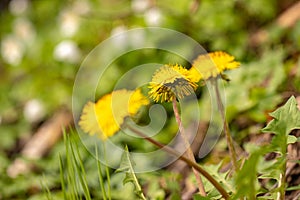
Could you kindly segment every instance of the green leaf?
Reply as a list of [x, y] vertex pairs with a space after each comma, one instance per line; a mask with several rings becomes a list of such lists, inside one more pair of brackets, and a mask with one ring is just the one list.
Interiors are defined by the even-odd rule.
[[292, 186], [286, 189], [287, 191], [300, 190], [300, 184], [296, 186]]
[[237, 174], [235, 181], [237, 189], [237, 193], [234, 195], [232, 199], [237, 199], [240, 197], [247, 197], [247, 199], [256, 199], [256, 195], [258, 190], [257, 169], [258, 167], [259, 161], [263, 154], [263, 150], [261, 150], [252, 153], [248, 160], [246, 160], [242, 168]]
[[[224, 172], [220, 172], [221, 168], [223, 164], [221, 161], [220, 163], [212, 165], [212, 164], [207, 165], [203, 166], [206, 171], [229, 193], [234, 190], [233, 182], [232, 181], [228, 179], [229, 175], [229, 171]], [[206, 179], [203, 179], [203, 184], [208, 198], [212, 200], [214, 200], [221, 199], [222, 197], [218, 190]], [[194, 178], [194, 176], [190, 175], [190, 176]]]
[[291, 96], [285, 105], [279, 108], [275, 111], [270, 114], [274, 119], [270, 121], [268, 125], [264, 128], [261, 130], [264, 132], [270, 132], [275, 133], [275, 135], [272, 140], [271, 145], [273, 150], [282, 154], [285, 155], [288, 142], [292, 142], [288, 140], [288, 136], [291, 131], [295, 129], [299, 129], [300, 127], [300, 112], [298, 108], [297, 109], [297, 104], [296, 100], [294, 96]]
[[268, 132], [272, 132], [276, 134], [283, 134], [288, 135], [292, 130], [296, 129], [300, 129], [300, 112], [298, 108], [297, 109], [297, 104], [296, 100], [294, 96], [290, 97], [286, 104], [270, 114], [274, 119], [261, 131]]
[[209, 199], [211, 198], [202, 196], [199, 194], [197, 194], [193, 196], [193, 200], [211, 200]]
[[140, 185], [134, 171], [133, 166], [135, 165], [133, 160], [131, 158], [127, 146], [125, 146], [125, 150], [123, 154], [122, 155], [120, 167], [115, 171], [118, 172], [125, 172], [126, 174], [126, 175], [123, 181], [123, 184], [125, 184], [129, 182], [133, 183], [133, 184], [135, 188], [135, 192], [140, 199], [145, 200], [147, 200], [146, 199], [143, 193]]
[[287, 142], [287, 144], [292, 144], [296, 142], [297, 142], [298, 139], [296, 139], [298, 138], [292, 135], [288, 135]]
[[266, 169], [266, 173], [262, 174], [260, 178], [272, 178], [276, 180], [278, 187], [270, 193], [277, 196], [275, 198], [282, 198], [285, 193], [285, 179], [286, 163], [287, 157], [286, 159], [287, 148], [288, 144], [296, 142], [297, 138], [293, 136], [289, 135], [292, 130], [300, 128], [300, 112], [298, 108], [297, 109], [297, 104], [296, 99], [292, 95], [286, 103], [286, 104], [270, 114], [274, 119], [261, 131], [266, 132], [271, 132], [276, 135], [272, 138], [271, 144], [266, 148], [268, 152], [276, 152], [280, 154], [275, 160], [274, 164], [270, 166], [270, 167]]

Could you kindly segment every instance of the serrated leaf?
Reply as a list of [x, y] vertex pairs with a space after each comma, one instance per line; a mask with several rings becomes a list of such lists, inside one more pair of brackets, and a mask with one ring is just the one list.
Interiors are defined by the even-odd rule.
[[297, 107], [297, 102], [294, 96], [291, 96], [285, 105], [279, 108], [270, 114], [274, 119], [270, 122], [269, 123], [262, 131], [267, 132], [271, 132], [277, 134], [283, 134], [288, 135], [292, 130], [296, 129], [300, 129], [300, 112], [298, 108]]
[[[203, 166], [206, 171], [218, 182], [219, 182], [226, 191], [233, 191], [234, 189], [233, 184], [232, 186], [232, 181], [227, 179], [228, 177], [229, 171], [224, 172], [220, 172], [220, 170], [222, 166], [223, 163], [221, 162], [217, 164], [211, 164]], [[208, 198], [212, 200], [222, 199], [221, 198], [222, 196], [221, 195], [218, 191], [207, 179], [203, 179], [203, 184]]]
[[279, 108], [270, 114], [274, 119], [270, 121], [266, 127], [261, 130], [264, 132], [270, 132], [275, 133], [275, 135], [272, 140], [271, 144], [273, 151], [277, 152], [284, 155], [286, 152], [287, 145], [289, 141], [288, 140], [288, 136], [291, 131], [295, 129], [300, 129], [300, 112], [298, 108], [297, 109], [297, 104], [296, 100], [294, 96], [291, 96], [285, 105]]
[[[209, 165], [205, 166], [205, 170], [212, 176], [220, 183], [224, 184], [223, 186], [226, 190], [231, 191], [235, 190], [234, 189], [230, 184], [230, 181], [228, 180], [227, 179], [229, 172], [229, 171], [222, 173], [220, 173], [220, 169], [221, 169], [223, 163], [221, 162], [215, 165]], [[216, 191], [218, 193], [214, 186], [212, 184], [210, 188], [208, 185], [204, 185], [206, 186], [208, 191], [211, 189], [212, 190]]]
[[270, 114], [274, 119], [268, 123], [268, 125], [261, 131], [266, 132], [271, 132], [275, 134], [268, 149], [269, 152], [274, 152], [279, 153], [279, 157], [275, 158], [275, 163], [268, 169], [268, 173], [262, 174], [261, 178], [267, 177], [272, 178], [277, 180], [278, 188], [275, 189], [271, 194], [281, 198], [283, 198], [285, 193], [285, 180], [286, 162], [286, 158], [287, 148], [288, 144], [296, 142], [297, 138], [293, 136], [289, 135], [292, 130], [296, 129], [300, 129], [300, 112], [298, 108], [297, 109], [297, 104], [296, 99], [292, 95], [286, 103], [286, 104]]
[[133, 166], [135, 165], [134, 161], [131, 158], [127, 146], [125, 146], [125, 149], [122, 155], [120, 167], [115, 171], [118, 172], [124, 172], [126, 173], [125, 177], [123, 181], [123, 184], [129, 183], [129, 182], [133, 183], [133, 184], [135, 188], [135, 192], [140, 199], [145, 200], [147, 200], [146, 199], [142, 191], [141, 187], [135, 174]]

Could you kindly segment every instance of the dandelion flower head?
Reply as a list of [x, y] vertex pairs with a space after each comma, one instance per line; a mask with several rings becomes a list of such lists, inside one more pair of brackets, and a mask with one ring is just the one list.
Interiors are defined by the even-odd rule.
[[162, 102], [168, 102], [172, 101], [176, 98], [180, 99], [193, 93], [197, 86], [197, 84], [190, 79], [190, 72], [186, 69], [181, 66], [176, 64], [177, 65], [165, 65], [161, 67], [155, 72], [149, 85], [150, 90], [148, 94], [155, 102], [161, 101]]
[[190, 70], [191, 73], [193, 78], [191, 79], [196, 82], [197, 82], [201, 79], [207, 80], [208, 79], [212, 77], [217, 77], [218, 75], [222, 75], [222, 74], [225, 70], [229, 70], [237, 68], [240, 66], [240, 63], [234, 60], [235, 58], [227, 53], [222, 51], [215, 51], [217, 52], [212, 52], [208, 54], [199, 55], [193, 62], [192, 66]]
[[104, 140], [118, 132], [123, 124], [126, 117], [130, 116], [134, 116], [138, 111], [141, 106], [149, 104], [149, 100], [143, 95], [139, 89], [134, 91], [130, 91], [124, 89], [120, 90], [116, 90], [109, 94], [105, 95], [101, 98], [95, 103], [89, 101], [84, 107], [80, 118], [79, 125], [83, 131], [92, 135], [97, 134], [100, 138]]

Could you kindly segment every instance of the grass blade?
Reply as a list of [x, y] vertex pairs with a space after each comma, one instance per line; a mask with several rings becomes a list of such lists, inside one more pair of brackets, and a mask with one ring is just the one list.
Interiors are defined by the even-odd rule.
[[98, 149], [95, 143], [96, 160], [97, 164], [98, 174], [99, 183], [100, 185], [103, 198], [105, 200], [107, 199], [106, 192], [104, 185], [104, 182], [102, 172], [101, 162], [98, 159]]

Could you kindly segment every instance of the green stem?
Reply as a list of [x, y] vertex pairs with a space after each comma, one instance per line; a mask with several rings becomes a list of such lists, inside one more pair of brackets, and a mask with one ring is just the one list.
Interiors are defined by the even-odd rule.
[[230, 131], [227, 120], [226, 121], [225, 111], [221, 98], [221, 97], [218, 86], [217, 79], [213, 78], [211, 81], [215, 89], [217, 101], [219, 111], [220, 111], [223, 122], [224, 131], [227, 143], [229, 150], [229, 152], [231, 159], [234, 171], [237, 172], [238, 168], [237, 157], [234, 147], [233, 142], [233, 140], [231, 136]]
[[[143, 193], [142, 190], [142, 189], [134, 172], [134, 170], [131, 162], [130, 161], [128, 162], [129, 168], [129, 172], [132, 173], [132, 177], [133, 179], [132, 183], [133, 183], [137, 191], [139, 191], [139, 198], [142, 200], [146, 200], [146, 198]], [[128, 152], [128, 149], [126, 145], [127, 150]]]
[[[287, 163], [285, 158], [282, 169], [281, 170], [280, 178], [278, 183], [279, 193], [279, 198], [277, 199], [283, 200], [285, 199], [286, 179], [286, 165]], [[284, 148], [282, 150], [282, 156], [287, 155], [287, 150], [288, 149]], [[285, 141], [284, 140], [285, 144], [287, 143], [286, 139]]]
[[[174, 98], [172, 104], [173, 102], [173, 109], [176, 121], [179, 127], [179, 131], [182, 138], [184, 142], [187, 149], [186, 153], [187, 153], [188, 158], [192, 160], [194, 162], [196, 162], [195, 158], [186, 134], [183, 126], [181, 120], [178, 109], [177, 104], [176, 98]], [[199, 191], [202, 196], [206, 196], [206, 194], [204, 186], [200, 176], [199, 172], [192, 167], [192, 169], [196, 179], [198, 185]]]
[[223, 187], [206, 171], [198, 164], [197, 163], [192, 161], [188, 158], [183, 155], [180, 154], [180, 153], [173, 149], [160, 143], [152, 138], [149, 137], [140, 131], [130, 126], [128, 126], [129, 129], [135, 133], [153, 144], [159, 148], [172, 155], [175, 157], [177, 157], [181, 160], [187, 163], [187, 164], [195, 169], [203, 175], [220, 193], [223, 197], [225, 200], [229, 199], [229, 195]]

